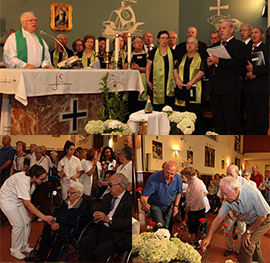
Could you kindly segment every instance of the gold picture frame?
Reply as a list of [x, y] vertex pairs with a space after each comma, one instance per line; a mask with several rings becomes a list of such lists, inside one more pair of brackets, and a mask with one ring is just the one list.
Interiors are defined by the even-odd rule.
[[50, 7], [51, 11], [51, 21], [50, 25], [52, 30], [70, 31], [72, 28], [73, 27], [72, 22], [72, 8], [71, 4], [56, 3], [52, 3]]

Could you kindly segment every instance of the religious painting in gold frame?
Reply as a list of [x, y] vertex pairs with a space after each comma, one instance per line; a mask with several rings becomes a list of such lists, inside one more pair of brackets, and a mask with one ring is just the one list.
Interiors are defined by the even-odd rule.
[[70, 4], [56, 3], [52, 3], [50, 7], [51, 11], [51, 23], [50, 25], [52, 30], [70, 31], [72, 28], [73, 27], [72, 22], [72, 7]]

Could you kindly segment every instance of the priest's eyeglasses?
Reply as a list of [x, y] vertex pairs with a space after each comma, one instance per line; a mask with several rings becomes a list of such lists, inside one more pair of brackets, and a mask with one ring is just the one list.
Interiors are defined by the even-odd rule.
[[111, 187], [117, 185], [121, 184], [119, 183], [113, 184], [109, 183], [108, 182], [108, 186]]
[[39, 20], [37, 19], [30, 19], [26, 20], [23, 21], [27, 22], [32, 22], [30, 23], [36, 22]]

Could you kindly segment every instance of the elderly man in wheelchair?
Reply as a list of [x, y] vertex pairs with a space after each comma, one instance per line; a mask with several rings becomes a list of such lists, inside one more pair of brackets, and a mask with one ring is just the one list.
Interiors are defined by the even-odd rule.
[[116, 173], [109, 178], [108, 188], [110, 192], [104, 196], [100, 208], [93, 213], [94, 223], [88, 225], [85, 232], [81, 234], [81, 238], [79, 242], [78, 252], [80, 261], [83, 262], [106, 262], [108, 258], [116, 253], [120, 254], [126, 251], [130, 251], [132, 246], [132, 196], [127, 190], [128, 182], [127, 178], [121, 173]]
[[30, 262], [42, 262], [46, 260], [48, 262], [57, 262], [61, 248], [65, 244], [68, 237], [72, 229], [76, 226], [78, 217], [85, 214], [92, 214], [92, 209], [87, 206], [86, 202], [82, 198], [84, 187], [81, 183], [74, 181], [70, 185], [68, 193], [68, 197], [62, 204], [59, 209], [55, 210], [53, 215], [56, 219], [56, 222], [50, 225], [45, 223], [42, 234], [41, 240], [39, 244], [39, 249], [35, 252], [33, 256], [26, 258], [25, 261]]

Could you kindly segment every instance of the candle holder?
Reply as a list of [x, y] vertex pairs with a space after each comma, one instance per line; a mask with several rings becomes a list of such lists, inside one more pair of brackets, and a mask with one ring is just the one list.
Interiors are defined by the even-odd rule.
[[118, 61], [114, 61], [114, 69], [116, 70], [120, 69], [118, 67]]
[[106, 69], [109, 69], [109, 66], [111, 62], [110, 59], [111, 56], [110, 56], [109, 52], [105, 52], [104, 62], [106, 65]]
[[131, 68], [131, 62], [129, 60], [128, 65], [128, 70], [132, 69]]

